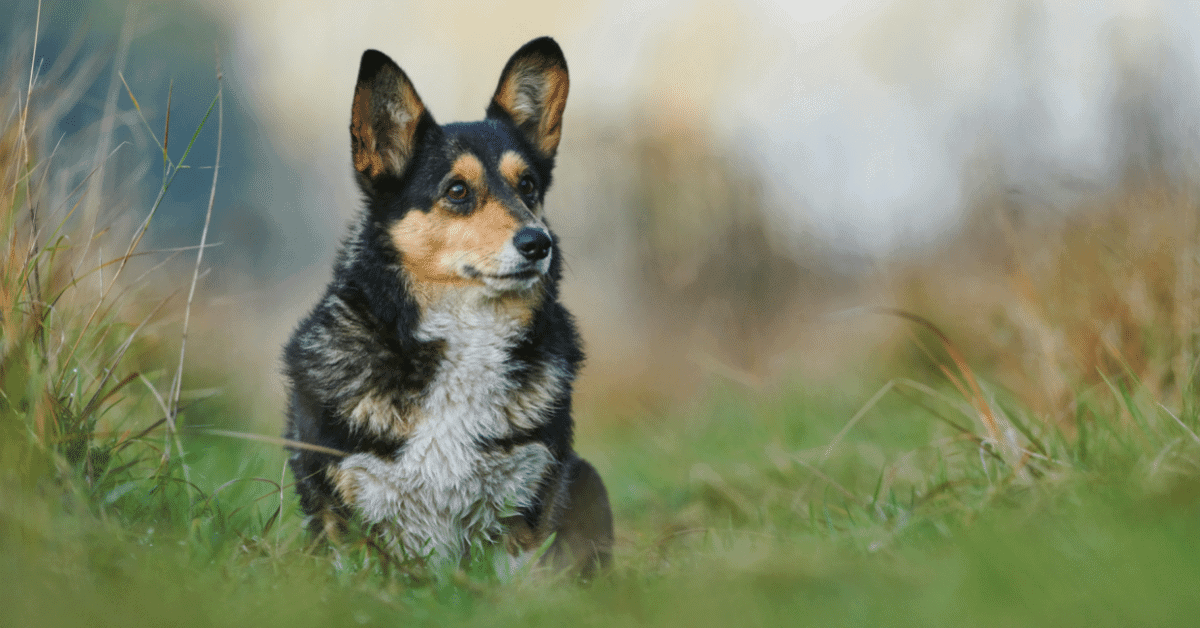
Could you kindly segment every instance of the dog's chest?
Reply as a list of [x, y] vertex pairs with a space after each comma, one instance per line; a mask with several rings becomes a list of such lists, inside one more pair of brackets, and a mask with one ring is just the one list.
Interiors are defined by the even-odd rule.
[[514, 428], [531, 426], [552, 396], [518, 389], [509, 378], [509, 350], [521, 330], [518, 322], [487, 311], [462, 309], [427, 313], [417, 334], [420, 340], [441, 340], [446, 348], [434, 378], [425, 391], [411, 433], [396, 459], [389, 461], [364, 452], [346, 457], [339, 467], [339, 483], [366, 520], [381, 525], [411, 553], [457, 555], [472, 538], [496, 536], [500, 531], [499, 519], [532, 502], [543, 475], [554, 460], [547, 446], [536, 442], [508, 448], [487, 448], [481, 444], [511, 435]]

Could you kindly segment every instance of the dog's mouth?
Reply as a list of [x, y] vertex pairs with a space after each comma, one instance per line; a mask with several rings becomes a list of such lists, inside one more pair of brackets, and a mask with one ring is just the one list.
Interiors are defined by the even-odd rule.
[[526, 281], [540, 278], [541, 274], [537, 269], [528, 269], [511, 273], [495, 275], [483, 275], [490, 279], [509, 281]]
[[464, 270], [464, 274], [470, 278], [479, 279], [493, 289], [505, 291], [529, 289], [543, 277], [543, 272], [537, 268], [527, 268], [505, 273], [485, 273], [472, 266], [467, 266]]

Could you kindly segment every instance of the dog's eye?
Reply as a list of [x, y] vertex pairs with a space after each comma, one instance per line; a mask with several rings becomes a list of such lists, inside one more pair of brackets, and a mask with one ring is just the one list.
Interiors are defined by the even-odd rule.
[[446, 195], [451, 201], [463, 201], [468, 197], [469, 190], [465, 183], [460, 181], [452, 184], [447, 190]]
[[518, 182], [517, 189], [520, 194], [528, 199], [532, 200], [537, 190], [536, 184], [534, 182], [529, 176], [523, 178]]

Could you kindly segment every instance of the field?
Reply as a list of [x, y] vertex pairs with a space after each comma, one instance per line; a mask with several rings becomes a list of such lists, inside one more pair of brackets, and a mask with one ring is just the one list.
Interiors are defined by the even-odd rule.
[[[90, 194], [87, 179], [61, 190], [60, 170], [96, 171], [104, 156], [78, 164], [38, 149], [50, 124], [27, 65], [6, 73], [0, 140], [0, 199], [4, 244], [0, 271], [0, 626], [233, 625], [541, 625], [1192, 626], [1200, 612], [1200, 411], [1197, 395], [1197, 228], [1192, 185], [1151, 172], [1132, 172], [1116, 193], [1100, 194], [1057, 219], [1043, 219], [985, 193], [961, 233], [940, 249], [899, 261], [839, 292], [838, 302], [864, 306], [827, 317], [800, 316], [786, 298], [759, 321], [775, 333], [838, 333], [859, 352], [820, 378], [798, 364], [835, 358], [805, 353], [792, 366], [761, 370], [762, 353], [712, 350], [714, 366], [690, 385], [663, 384], [652, 396], [596, 369], [578, 407], [578, 448], [602, 473], [614, 503], [618, 538], [613, 572], [584, 585], [541, 573], [499, 578], [483, 556], [459, 572], [431, 573], [389, 561], [364, 542], [333, 552], [308, 545], [275, 429], [281, 418], [253, 387], [239, 386], [238, 361], [188, 337], [214, 316], [193, 295], [205, 278], [207, 239], [183, 249], [151, 249], [143, 235], [178, 174], [221, 186], [220, 149], [211, 163], [193, 164], [189, 152], [198, 137], [219, 143], [225, 109], [218, 82], [202, 120], [143, 119], [162, 156], [144, 177], [160, 183], [150, 206], [121, 206]], [[712, 289], [744, 290], [753, 304], [755, 286], [733, 272]], [[751, 331], [726, 341], [739, 349], [769, 344]], [[755, 238], [753, 215], [729, 233]], [[132, 114], [143, 113], [132, 90], [125, 91]], [[887, 333], [855, 334], [856, 324]]]

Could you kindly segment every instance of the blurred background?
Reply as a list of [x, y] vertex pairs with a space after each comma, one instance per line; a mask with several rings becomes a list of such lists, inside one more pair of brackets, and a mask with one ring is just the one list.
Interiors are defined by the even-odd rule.
[[[868, 0], [829, 2], [614, 1], [589, 3], [359, 2], [186, 0], [157, 2], [92, 1], [43, 4], [34, 69], [45, 94], [43, 155], [114, 155], [96, 172], [63, 170], [55, 189], [89, 186], [80, 220], [125, 229], [143, 217], [160, 185], [153, 133], [161, 137], [169, 101], [174, 155], [198, 123], [223, 76], [225, 103], [220, 175], [205, 265], [212, 268], [197, 294], [199, 386], [216, 385], [253, 406], [231, 411], [228, 425], [275, 433], [282, 418], [278, 349], [328, 281], [333, 255], [359, 205], [349, 163], [348, 117], [359, 56], [366, 47], [385, 51], [405, 69], [437, 121], [479, 119], [506, 59], [525, 41], [549, 33], [563, 46], [573, 82], [548, 213], [566, 254], [565, 300], [580, 320], [590, 356], [579, 390], [588, 420], [616, 420], [693, 398], [716, 382], [760, 390], [798, 381], [816, 386], [869, 373], [885, 358], [932, 369], [896, 321], [854, 308], [900, 306], [940, 324], [970, 358], [1050, 421], [1070, 414], [1071, 385], [1122, 368], [1168, 395], [1178, 390], [1194, 325], [1195, 182], [1200, 180], [1200, 9], [1184, 1]], [[174, 184], [149, 233], [161, 249], [198, 243], [211, 180], [207, 170]], [[10, 18], [0, 37], [11, 67], [29, 68], [37, 2], [7, 0]], [[217, 148], [211, 124], [197, 140], [189, 162], [210, 166]], [[166, 266], [186, 286], [192, 261]]]

